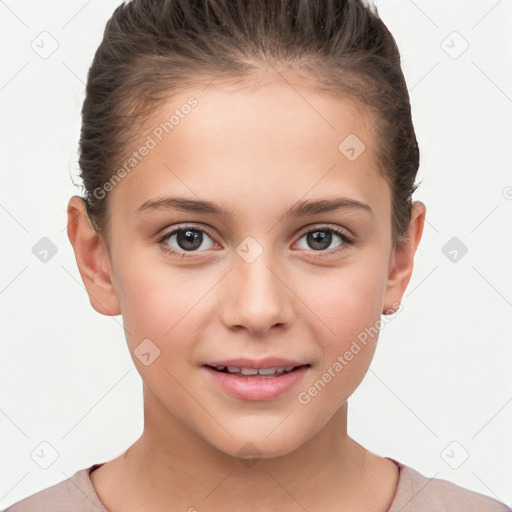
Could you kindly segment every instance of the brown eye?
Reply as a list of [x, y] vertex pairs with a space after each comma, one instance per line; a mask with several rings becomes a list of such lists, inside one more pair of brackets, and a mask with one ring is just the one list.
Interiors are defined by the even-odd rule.
[[184, 256], [187, 252], [191, 253], [198, 252], [203, 252], [203, 250], [212, 248], [215, 244], [208, 233], [202, 229], [185, 226], [181, 226], [170, 231], [163, 235], [157, 242], [162, 246], [162, 249], [173, 254], [182, 255]]
[[201, 231], [195, 230], [180, 230], [175, 232], [176, 236], [176, 242], [179, 247], [184, 250], [189, 251], [197, 250], [202, 244], [203, 240], [203, 235]]
[[326, 249], [331, 245], [333, 237], [332, 233], [328, 231], [324, 230], [325, 231], [315, 231], [311, 232], [306, 235], [307, 244], [311, 247], [316, 250], [322, 250]]
[[[299, 242], [299, 248], [308, 250], [312, 250], [316, 252], [325, 252], [329, 253], [344, 249], [346, 245], [353, 243], [344, 233], [339, 230], [332, 227], [320, 227], [303, 233], [301, 240], [305, 239], [305, 244], [301, 245]], [[335, 246], [331, 247], [334, 242]]]

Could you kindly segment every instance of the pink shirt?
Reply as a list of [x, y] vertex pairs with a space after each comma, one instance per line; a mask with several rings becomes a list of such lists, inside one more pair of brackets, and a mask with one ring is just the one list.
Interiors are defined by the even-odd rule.
[[[440, 479], [430, 479], [417, 471], [391, 458], [387, 457], [399, 467], [399, 482], [394, 498], [387, 512], [512, 512], [510, 508], [503, 503], [487, 496], [468, 490], [448, 481]], [[96, 493], [90, 478], [90, 472], [102, 465], [96, 464], [90, 467], [78, 471], [70, 478], [25, 498], [9, 507], [3, 512], [109, 512]]]

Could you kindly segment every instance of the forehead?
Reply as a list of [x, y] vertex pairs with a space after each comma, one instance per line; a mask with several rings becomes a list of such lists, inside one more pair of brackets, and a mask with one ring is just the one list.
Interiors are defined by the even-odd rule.
[[250, 206], [253, 216], [259, 207], [265, 215], [275, 206], [321, 195], [345, 195], [361, 201], [374, 204], [385, 212], [390, 200], [388, 186], [377, 167], [377, 143], [372, 129], [374, 120], [364, 106], [347, 98], [334, 98], [298, 83], [273, 81], [257, 87], [211, 85], [204, 89], [191, 89], [158, 107], [146, 124], [146, 129], [134, 151], [145, 145], [150, 148], [118, 186], [111, 193], [110, 200], [115, 203], [112, 214], [133, 215], [137, 207], [149, 199], [169, 193], [217, 201], [232, 205], [236, 212]]

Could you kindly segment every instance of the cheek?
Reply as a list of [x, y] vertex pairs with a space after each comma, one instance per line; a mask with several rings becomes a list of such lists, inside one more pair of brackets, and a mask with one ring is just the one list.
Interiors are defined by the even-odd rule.
[[[136, 356], [139, 345], [145, 340], [150, 339], [160, 351], [158, 363], [174, 372], [185, 373], [185, 364], [193, 359], [196, 347], [217, 309], [212, 306], [212, 295], [208, 293], [214, 288], [218, 279], [217, 275], [204, 276], [204, 270], [201, 275], [194, 276], [194, 271], [190, 269], [182, 270], [163, 264], [134, 264], [135, 258], [129, 257], [131, 267], [120, 261], [117, 287], [127, 342], [132, 356]], [[147, 370], [134, 360], [141, 372]], [[144, 270], [133, 271], [134, 266]]]
[[[385, 273], [383, 265], [374, 260], [371, 264], [359, 260], [358, 264], [351, 265], [335, 270], [330, 268], [326, 277], [317, 276], [313, 279], [303, 279], [299, 295], [307, 298], [306, 302], [310, 311], [307, 322], [309, 329], [314, 328], [313, 337], [321, 347], [322, 357], [319, 370], [311, 381], [307, 383], [308, 389], [302, 389], [306, 394], [304, 401], [298, 400], [302, 404], [309, 401], [314, 402], [333, 403], [333, 411], [347, 399], [358, 386], [366, 373], [374, 355], [380, 329]], [[321, 400], [315, 398], [322, 395]]]
[[147, 269], [144, 273], [123, 276], [122, 297], [122, 313], [128, 347], [133, 361], [143, 381], [153, 391], [148, 397], [159, 397], [160, 403], [166, 403], [170, 411], [174, 406], [184, 414], [183, 422], [190, 405], [187, 401], [187, 395], [183, 390], [183, 386], [187, 389], [189, 375], [192, 369], [190, 356], [193, 349], [195, 332], [193, 325], [196, 318], [196, 309], [192, 305], [198, 301], [197, 292], [191, 298], [186, 283], [182, 283], [173, 271], [172, 279], [160, 274], [158, 280], [154, 270]]
[[302, 274], [296, 284], [297, 295], [303, 299], [310, 312], [317, 320], [314, 324], [323, 325], [326, 336], [334, 340], [347, 340], [376, 322], [380, 317], [382, 310], [386, 277], [383, 265], [376, 263], [371, 264], [359, 261], [355, 264], [348, 264], [337, 269], [325, 269], [323, 274], [317, 271], [313, 274]]
[[168, 337], [166, 333], [172, 332], [173, 328], [184, 314], [184, 304], [189, 302], [186, 296], [188, 292], [186, 283], [182, 283], [183, 279], [175, 272], [162, 273], [155, 265], [135, 264], [135, 259], [131, 257], [129, 263], [121, 260], [118, 265], [118, 276], [116, 276], [116, 288], [118, 295], [127, 338], [131, 351], [144, 339], [164, 340]]

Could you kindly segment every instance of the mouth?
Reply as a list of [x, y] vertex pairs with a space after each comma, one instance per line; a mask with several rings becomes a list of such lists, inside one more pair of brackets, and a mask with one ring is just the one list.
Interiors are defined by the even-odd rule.
[[310, 372], [311, 364], [306, 364], [280, 359], [268, 359], [259, 362], [247, 360], [237, 360], [235, 365], [235, 361], [221, 361], [209, 363], [202, 366], [209, 384], [226, 394], [245, 401], [265, 401], [274, 400], [289, 395]]
[[296, 371], [300, 368], [305, 367], [310, 367], [310, 364], [305, 364], [303, 365], [298, 365], [278, 366], [262, 368], [244, 367], [217, 365], [218, 366], [210, 365], [204, 365], [207, 367], [220, 373], [229, 374], [235, 376], [240, 376], [252, 378], [265, 378], [269, 379], [273, 378], [277, 378], [283, 375]]

